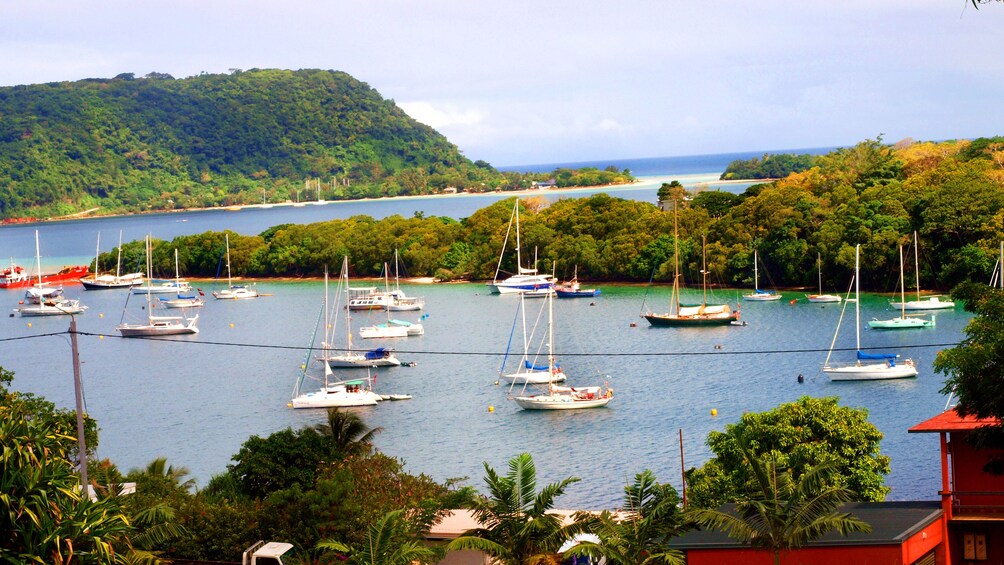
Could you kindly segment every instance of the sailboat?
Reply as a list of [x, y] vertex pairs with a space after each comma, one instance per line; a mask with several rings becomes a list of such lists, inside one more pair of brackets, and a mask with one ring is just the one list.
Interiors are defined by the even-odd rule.
[[[158, 298], [161, 304], [168, 308], [194, 308], [204, 306], [204, 302], [200, 288], [198, 296], [194, 295], [189, 295], [177, 294], [175, 298]], [[176, 274], [175, 281], [180, 286], [181, 281], [180, 277], [178, 251], [176, 247], [174, 251], [175, 259], [175, 266]]]
[[[365, 379], [358, 378], [349, 380], [336, 380], [329, 364], [321, 360], [322, 372], [322, 385], [320, 389], [312, 392], [302, 392], [303, 383], [307, 377], [308, 365], [316, 339], [317, 327], [325, 314], [326, 307], [322, 307], [311, 338], [310, 347], [302, 364], [302, 369], [295, 383], [291, 399], [287, 406], [296, 409], [371, 406], [381, 401], [382, 397], [373, 391], [373, 380], [367, 367], [367, 375]], [[326, 317], [322, 320], [327, 325]]]
[[226, 261], [228, 280], [228, 288], [212, 292], [215, 299], [232, 299], [230, 300], [257, 298], [259, 296], [256, 290], [243, 285], [234, 285], [232, 281], [229, 245], [229, 233], [225, 233], [225, 239]]
[[[528, 410], [568, 410], [605, 407], [613, 398], [613, 391], [605, 385], [601, 386], [578, 387], [558, 386], [552, 378], [548, 383], [548, 390], [546, 394], [526, 394], [526, 383], [521, 394], [512, 398], [521, 409]], [[553, 294], [546, 297], [548, 309], [548, 375], [554, 375], [557, 371], [557, 366], [555, 362], [554, 343]]]
[[754, 290], [752, 293], [743, 295], [744, 300], [751, 301], [772, 301], [781, 299], [781, 295], [772, 290], [763, 290], [759, 288], [758, 269], [758, 254], [756, 249], [754, 249]]
[[83, 314], [88, 306], [81, 305], [78, 299], [67, 299], [62, 296], [62, 287], [53, 287], [43, 280], [41, 266], [38, 230], [35, 231], [36, 248], [37, 282], [28, 288], [16, 311], [23, 317], [30, 317]]
[[[351, 311], [344, 307], [345, 315], [346, 349], [338, 352], [333, 348], [333, 336], [337, 326], [334, 319], [338, 316], [332, 315], [329, 319], [328, 308], [328, 273], [326, 268], [325, 273], [325, 283], [324, 318], [331, 322], [325, 324], [325, 336], [322, 342], [322, 354], [317, 358], [332, 367], [347, 368], [386, 366], [400, 366], [401, 363], [391, 349], [381, 348], [365, 351], [354, 351], [352, 344]], [[335, 303], [334, 313], [340, 312], [340, 298], [342, 294], [342, 288], [348, 288], [348, 256], [344, 257], [336, 294], [339, 298]]]
[[[198, 314], [191, 318], [187, 318], [183, 316], [154, 316], [153, 311], [155, 305], [152, 301], [152, 292], [146, 292], [146, 312], [147, 316], [146, 323], [128, 323], [123, 321], [115, 328], [124, 337], [152, 337], [159, 336], [193, 334], [198, 333], [197, 323]], [[152, 266], [150, 237], [146, 236], [147, 271], [147, 285], [152, 285], [151, 276]], [[122, 318], [124, 320], [128, 303], [128, 296]]]
[[841, 363], [831, 363], [830, 359], [836, 342], [844, 312], [842, 311], [830, 349], [823, 366], [823, 370], [833, 381], [858, 380], [878, 380], [915, 377], [918, 373], [912, 359], [907, 359], [902, 362], [897, 362], [899, 355], [882, 353], [874, 354], [861, 351], [859, 289], [860, 245], [856, 245], [855, 258], [854, 289], [855, 293], [855, 320], [857, 360], [853, 362]]
[[[423, 324], [390, 318], [390, 310], [387, 308], [387, 322], [374, 324], [369, 326], [360, 327], [359, 332], [361, 337], [367, 339], [394, 338], [416, 336], [424, 335], [424, 328]], [[384, 264], [384, 272], [386, 273], [388, 265]], [[423, 314], [422, 319], [426, 318]]]
[[904, 269], [902, 245], [899, 247], [900, 269], [900, 280], [901, 300], [900, 304], [901, 310], [901, 314], [899, 317], [885, 320], [874, 319], [868, 322], [869, 328], [876, 329], [910, 329], [934, 327], [936, 322], [933, 315], [930, 320], [915, 316], [907, 316], [905, 308]]
[[555, 286], [554, 290], [559, 298], [569, 298], [594, 297], [600, 295], [602, 290], [594, 288], [582, 288], [577, 277], [577, 264], [573, 273], [573, 278], [559, 285]]
[[[672, 293], [670, 300], [670, 312], [662, 314], [651, 312], [642, 315], [652, 326], [663, 327], [698, 327], [724, 325], [739, 325], [740, 313], [738, 309], [733, 312], [728, 304], [718, 305], [707, 305], [707, 271], [705, 254], [702, 266], [703, 284], [702, 282], [703, 293], [702, 304], [694, 306], [680, 306], [680, 286], [678, 233], [676, 219], [676, 212], [674, 208], [674, 277]], [[706, 247], [702, 238], [702, 248]]]
[[817, 271], [819, 283], [819, 293], [807, 295], [808, 302], [813, 303], [837, 303], [841, 302], [841, 297], [838, 295], [823, 293], [822, 287], [821, 268], [821, 255], [817, 252]]
[[953, 309], [955, 306], [954, 302], [949, 300], [941, 300], [941, 296], [930, 296], [922, 300], [920, 294], [919, 269], [919, 256], [917, 231], [914, 231], [914, 245], [915, 257], [916, 279], [916, 300], [906, 301], [903, 299], [900, 303], [890, 302], [894, 308], [902, 308], [906, 310], [925, 310], [948, 309]]
[[390, 299], [387, 305], [387, 309], [391, 311], [414, 311], [421, 310], [424, 306], [424, 298], [418, 297], [408, 297], [401, 289], [399, 283], [399, 252], [395, 248], [394, 264], [395, 262], [395, 284], [394, 289], [388, 292]]
[[98, 233], [97, 240], [95, 260], [95, 269], [93, 274], [79, 279], [85, 290], [98, 290], [120, 288], [126, 288], [144, 284], [143, 273], [131, 273], [124, 275], [120, 275], [122, 239], [122, 233], [120, 229], [117, 266], [115, 274], [100, 274], [99, 265], [100, 243], [100, 232]]
[[[545, 365], [536, 365], [536, 354], [531, 360], [530, 344], [543, 312], [542, 310], [533, 326], [534, 330], [527, 334], [524, 294], [521, 294], [516, 317], [513, 321], [513, 333], [515, 333], [517, 319], [522, 319], [522, 330], [523, 351], [520, 364], [515, 372], [509, 373], [503, 373], [508, 355], [508, 348], [500, 369], [499, 380], [510, 384], [547, 384], [565, 381], [567, 377], [559, 364], [550, 362]], [[549, 344], [542, 342], [541, 347]], [[552, 356], [549, 350], [548, 355]], [[512, 340], [510, 335], [510, 345]]]
[[[532, 293], [542, 296], [553, 292], [554, 282], [553, 276], [546, 274], [539, 274], [536, 265], [532, 268], [523, 268], [521, 261], [519, 216], [519, 201], [517, 197], [510, 220], [497, 268], [492, 282], [486, 284], [491, 294], [503, 294]], [[499, 280], [499, 275], [501, 271], [502, 262], [505, 256], [505, 250], [513, 225], [515, 225], [515, 235], [517, 266], [517, 273], [503, 280]]]

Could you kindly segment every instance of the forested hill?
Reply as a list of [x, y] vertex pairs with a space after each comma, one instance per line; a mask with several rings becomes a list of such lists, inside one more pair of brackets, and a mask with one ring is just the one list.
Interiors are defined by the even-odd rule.
[[110, 78], [0, 88], [0, 217], [65, 215], [97, 207], [104, 213], [197, 207], [318, 197], [331, 199], [430, 192], [443, 185], [466, 186], [499, 175], [486, 163], [471, 164], [443, 135], [413, 119], [365, 83], [341, 72], [318, 70], [253, 70], [176, 79], [156, 72], [141, 78], [128, 74]]

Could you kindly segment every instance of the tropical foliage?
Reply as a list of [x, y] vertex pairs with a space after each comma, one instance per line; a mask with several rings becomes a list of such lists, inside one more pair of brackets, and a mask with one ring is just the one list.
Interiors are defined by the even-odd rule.
[[535, 467], [531, 454], [523, 453], [510, 459], [508, 472], [503, 477], [485, 462], [487, 496], [475, 498], [469, 506], [481, 527], [468, 531], [451, 541], [446, 547], [447, 551], [470, 549], [483, 552], [494, 561], [503, 565], [553, 565], [560, 562], [562, 545], [584, 529], [584, 524], [578, 521], [565, 525], [561, 516], [553, 512], [554, 502], [568, 486], [580, 480], [572, 477], [546, 485], [538, 493]]
[[872, 526], [838, 509], [845, 503], [853, 500], [853, 492], [837, 485], [830, 478], [838, 469], [839, 461], [831, 460], [814, 465], [796, 476], [773, 453], [758, 455], [749, 447], [755, 436], [733, 428], [729, 430], [741, 456], [742, 464], [747, 467], [749, 477], [748, 496], [735, 503], [734, 507], [694, 509], [688, 512], [688, 516], [701, 526], [724, 531], [730, 536], [755, 548], [770, 551], [774, 554], [775, 565], [779, 565], [782, 552], [798, 548], [832, 530], [844, 535], [853, 532], [870, 532]]
[[139, 78], [127, 72], [112, 79], [98, 79], [0, 88], [0, 219], [15, 216], [58, 216], [91, 210], [100, 214], [320, 199], [332, 200], [435, 193], [447, 187], [480, 191], [522, 187], [557, 176], [559, 184], [626, 182], [630, 174], [596, 170], [560, 171], [549, 174], [502, 174], [483, 161], [471, 162], [440, 134], [413, 119], [371, 87], [340, 71], [254, 69], [223, 74], [206, 74], [180, 79], [156, 72]]
[[603, 511], [598, 514], [586, 513], [577, 513], [577, 519], [585, 523], [587, 530], [597, 536], [598, 540], [580, 539], [577, 544], [567, 551], [567, 555], [587, 555], [613, 565], [652, 565], [656, 564], [677, 565], [685, 562], [682, 552], [668, 548], [668, 542], [688, 529], [688, 522], [680, 507], [680, 497], [672, 486], [659, 484], [651, 471], [645, 470], [635, 476], [634, 483], [626, 486], [623, 504], [619, 512]]
[[753, 482], [752, 469], [748, 462], [749, 456], [768, 457], [780, 468], [788, 469], [794, 481], [817, 466], [832, 461], [836, 462], [836, 468], [823, 477], [832, 485], [845, 489], [854, 501], [882, 501], [889, 490], [883, 484], [884, 476], [890, 472], [890, 459], [878, 451], [882, 433], [867, 420], [867, 410], [839, 406], [837, 397], [821, 398], [803, 397], [798, 400], [765, 412], [744, 414], [738, 423], [727, 425], [725, 432], [711, 432], [706, 442], [715, 456], [699, 468], [687, 471], [688, 503], [696, 507], [715, 508], [727, 502], [749, 499], [759, 494], [760, 485]]
[[747, 160], [736, 160], [731, 162], [720, 176], [720, 180], [747, 179], [774, 179], [786, 177], [790, 174], [805, 171], [814, 166], [814, 156], [807, 154], [766, 154], [761, 158], [754, 158]]
[[[684, 281], [700, 281], [702, 237], [706, 237], [709, 281], [717, 285], [752, 286], [754, 246], [776, 286], [816, 286], [816, 255], [821, 255], [824, 288], [844, 288], [854, 267], [854, 245], [862, 244], [861, 281], [864, 289], [891, 292], [898, 287], [898, 244], [911, 244], [913, 230], [919, 232], [921, 287], [945, 290], [965, 280], [986, 280], [995, 262], [998, 243], [1004, 236], [1004, 143], [995, 138], [964, 142], [920, 143], [894, 148], [873, 140], [816, 157], [816, 167], [770, 183], [751, 186], [742, 194], [703, 190], [688, 200], [681, 184], [665, 183], [660, 196], [678, 202], [681, 269]], [[308, 225], [278, 225], [254, 237], [230, 233], [233, 272], [237, 276], [322, 276], [325, 265], [338, 265], [344, 255], [350, 256], [352, 276], [377, 277], [397, 249], [409, 275], [456, 279], [492, 279], [505, 239], [514, 200], [505, 198], [460, 220], [416, 214], [412, 217], [392, 216], [379, 220], [364, 215]], [[526, 258], [535, 249], [541, 266], [555, 263], [558, 277], [570, 277], [575, 268], [582, 280], [631, 281], [669, 281], [673, 275], [673, 208], [599, 194], [586, 198], [560, 199], [549, 204], [537, 196], [521, 199], [521, 244]], [[154, 242], [154, 274], [173, 274], [173, 249], [179, 249], [182, 274], [214, 278], [221, 272], [224, 233], [210, 232]], [[142, 242], [123, 245], [123, 265], [144, 265]], [[517, 272], [511, 237], [501, 268], [506, 273]], [[101, 265], [114, 264], [116, 250], [101, 256]]]

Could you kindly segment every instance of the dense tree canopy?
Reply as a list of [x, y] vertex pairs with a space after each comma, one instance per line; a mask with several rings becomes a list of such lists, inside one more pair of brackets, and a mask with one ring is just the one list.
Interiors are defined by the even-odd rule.
[[866, 410], [839, 406], [836, 397], [819, 399], [804, 397], [795, 402], [783, 404], [768, 412], [744, 414], [737, 423], [728, 425], [725, 432], [710, 432], [707, 442], [715, 456], [699, 468], [687, 471], [688, 502], [699, 507], [714, 508], [726, 502], [745, 499], [755, 492], [749, 490], [755, 487], [747, 458], [737, 438], [747, 438], [746, 448], [756, 457], [768, 454], [778, 467], [789, 469], [796, 481], [801, 474], [821, 463], [836, 461], [836, 471], [830, 479], [832, 484], [849, 490], [853, 500], [881, 501], [889, 490], [883, 484], [885, 474], [890, 473], [889, 457], [880, 454], [879, 445], [882, 435], [874, 425], [868, 422]]

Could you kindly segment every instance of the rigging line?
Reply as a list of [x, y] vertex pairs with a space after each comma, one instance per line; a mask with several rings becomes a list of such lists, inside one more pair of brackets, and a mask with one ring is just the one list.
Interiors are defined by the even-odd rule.
[[[53, 336], [66, 335], [70, 332], [67, 331], [63, 331], [59, 332], [54, 332], [42, 334], [38, 334], [26, 336], [18, 336], [14, 337], [0, 338], [0, 342], [16, 341], [21, 340], [25, 340], [44, 337], [49, 337]], [[81, 332], [78, 332], [78, 335], [81, 335]]]
[[[830, 348], [803, 348], [799, 349], [751, 350], [728, 351], [724, 350], [705, 351], [657, 352], [642, 352], [620, 353], [616, 352], [572, 353], [555, 352], [555, 356], [574, 357], [661, 357], [684, 356], [725, 355], [750, 355], [816, 353], [827, 352]], [[294, 350], [301, 351], [310, 349], [306, 346], [298, 346], [250, 343], [206, 341], [192, 341], [181, 338], [174, 338], [153, 336], [143, 337], [139, 336], [125, 338], [116, 334], [104, 334], [78, 331], [77, 335], [126, 339], [133, 341], [140, 340], [149, 340], [194, 345], [205, 345], [265, 349]], [[505, 352], [465, 351], [430, 351], [394, 349], [398, 353], [425, 355], [439, 355], [500, 356]], [[961, 342], [906, 345], [897, 345], [897, 349], [943, 348], [959, 346]], [[887, 350], [889, 346], [878, 346], [876, 347], [862, 347], [861, 350]], [[858, 351], [853, 347], [832, 349], [836, 351]], [[343, 348], [329, 348], [333, 351], [349, 351]], [[61, 335], [69, 332], [60, 332], [46, 335]]]

